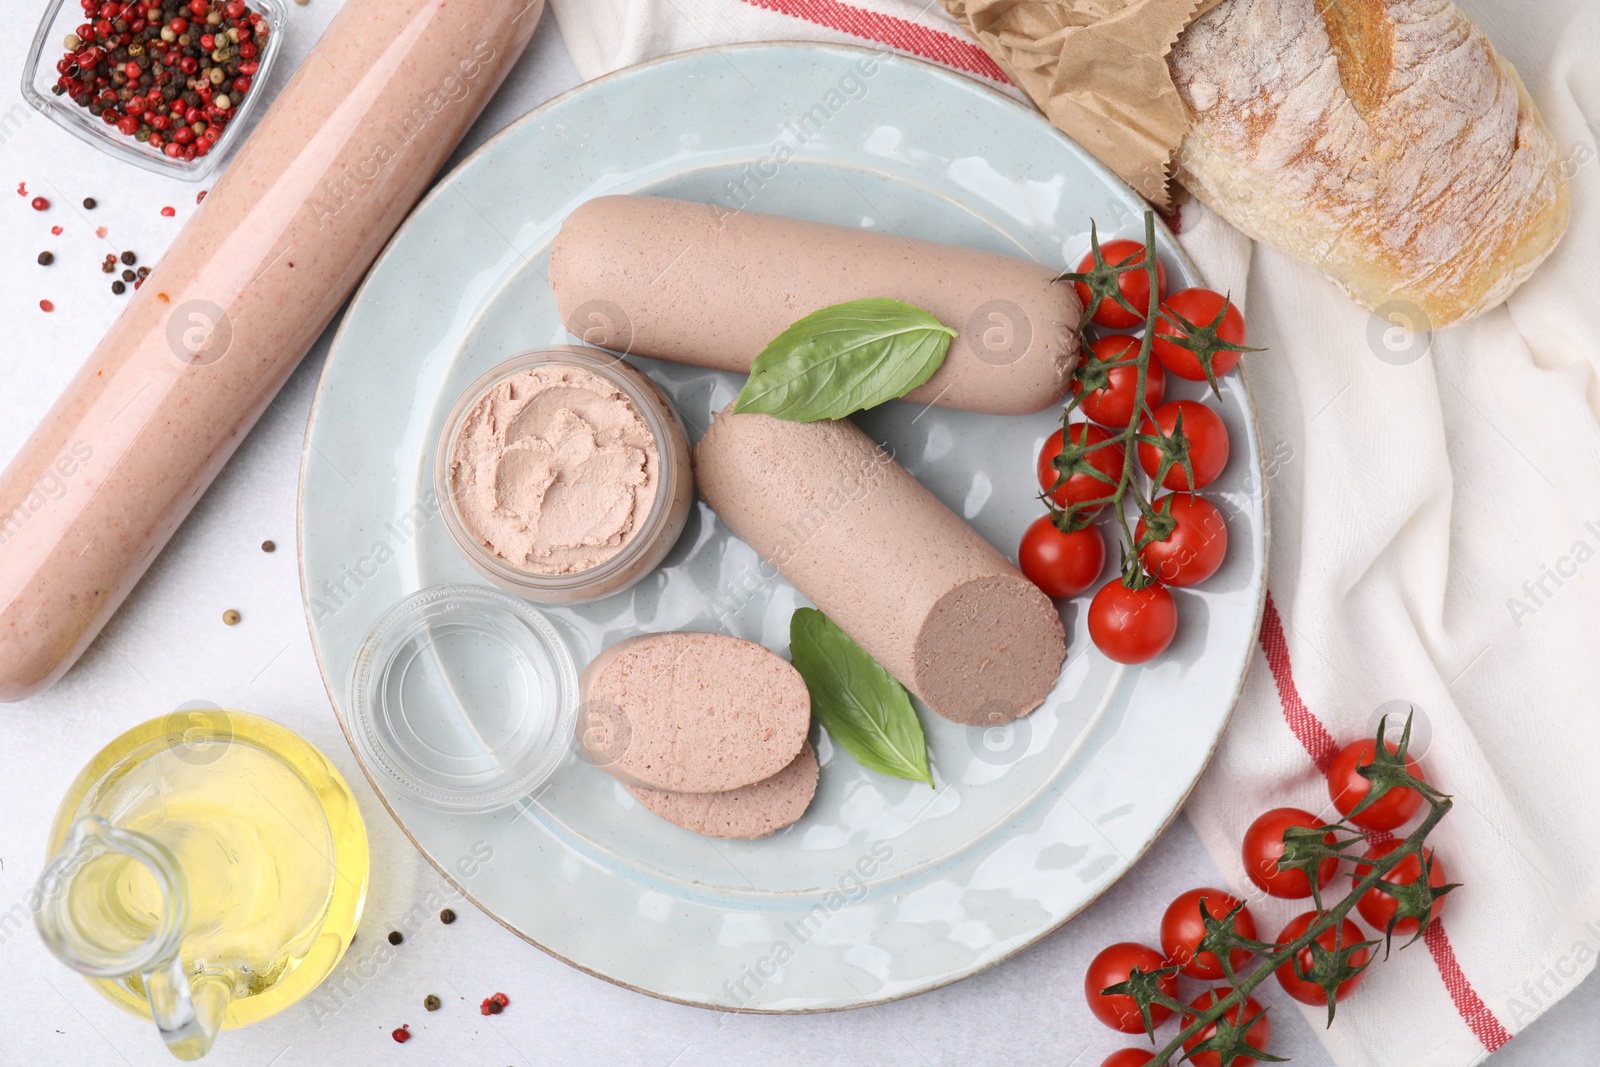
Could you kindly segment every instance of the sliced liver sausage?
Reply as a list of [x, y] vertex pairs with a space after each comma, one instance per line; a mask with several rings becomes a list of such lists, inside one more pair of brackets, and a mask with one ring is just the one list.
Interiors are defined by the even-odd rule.
[[804, 745], [810, 721], [810, 698], [803, 679], [786, 660], [758, 644], [725, 635], [693, 632], [669, 632], [636, 636], [606, 649], [587, 666], [580, 679], [579, 743], [591, 761], [628, 785], [687, 793], [723, 793], [771, 778], [791, 763]]
[[676, 793], [630, 786], [630, 792], [653, 813], [681, 827], [707, 836], [729, 838], [760, 838], [796, 822], [804, 813], [814, 796], [818, 778], [818, 766], [813, 749], [807, 743], [793, 761], [775, 776], [730, 792], [699, 794]]
[[959, 333], [944, 363], [929, 381], [908, 395], [908, 400], [981, 412], [1021, 413], [1041, 410], [1062, 399], [1075, 363], [1081, 306], [1071, 285], [1053, 282], [1055, 269], [1026, 259], [852, 228], [656, 197], [612, 196], [589, 200], [567, 217], [552, 247], [549, 277], [567, 329], [589, 343], [646, 356], [743, 373], [768, 343], [798, 319], [825, 306], [868, 297], [890, 297], [924, 308]]
[[1007, 721], [1037, 708], [1054, 686], [1065, 655], [1065, 633], [1054, 604], [986, 541], [849, 421], [796, 423], [761, 414], [731, 414], [724, 409], [695, 448], [697, 488], [719, 517], [935, 712], [957, 722], [981, 726]]

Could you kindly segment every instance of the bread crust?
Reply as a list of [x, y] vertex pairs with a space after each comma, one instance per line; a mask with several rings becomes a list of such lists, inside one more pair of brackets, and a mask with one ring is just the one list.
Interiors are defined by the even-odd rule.
[[1174, 157], [1174, 175], [1186, 188], [1244, 233], [1319, 267], [1360, 304], [1417, 329], [1437, 329], [1464, 322], [1504, 301], [1556, 245], [1567, 224], [1570, 200], [1557, 149], [1515, 70], [1496, 55], [1482, 31], [1449, 0], [1228, 0], [1189, 25], [1169, 55], [1169, 69], [1194, 122]]

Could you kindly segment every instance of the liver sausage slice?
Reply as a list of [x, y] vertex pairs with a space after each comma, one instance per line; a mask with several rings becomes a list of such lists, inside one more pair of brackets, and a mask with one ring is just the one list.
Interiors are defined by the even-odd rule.
[[818, 778], [818, 766], [812, 747], [807, 743], [796, 758], [775, 776], [730, 792], [703, 794], [689, 794], [630, 787], [630, 792], [653, 813], [681, 827], [707, 836], [729, 838], [760, 838], [792, 824], [802, 816], [814, 796]]
[[615, 644], [596, 657], [581, 674], [578, 740], [589, 760], [628, 785], [687, 793], [726, 793], [771, 778], [791, 763], [804, 745], [810, 722], [810, 698], [803, 679], [786, 660], [758, 644], [725, 635], [694, 632], [665, 632], [638, 636]]

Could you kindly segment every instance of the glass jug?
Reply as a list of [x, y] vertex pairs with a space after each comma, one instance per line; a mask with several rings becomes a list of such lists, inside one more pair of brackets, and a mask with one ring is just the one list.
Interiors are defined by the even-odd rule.
[[198, 707], [138, 725], [109, 744], [79, 773], [58, 810], [49, 845], [53, 857], [40, 879], [37, 926], [48, 947], [114, 1003], [154, 1020], [169, 1048], [179, 1059], [196, 1060], [210, 1050], [219, 1030], [258, 1021], [285, 1009], [312, 991], [338, 963], [356, 930], [366, 893], [369, 857], [365, 828], [346, 782], [319, 751], [286, 727], [244, 712]]

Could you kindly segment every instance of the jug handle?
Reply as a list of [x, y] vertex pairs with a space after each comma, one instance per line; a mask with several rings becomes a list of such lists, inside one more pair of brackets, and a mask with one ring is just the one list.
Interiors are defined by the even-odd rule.
[[180, 955], [174, 954], [171, 958], [142, 975], [153, 1018], [168, 1048], [176, 1058], [186, 1061], [198, 1060], [209, 1052], [219, 1032], [223, 1015], [232, 999], [232, 984], [221, 975], [201, 974], [191, 982]]
[[[136, 973], [142, 978], [153, 1017], [169, 1050], [181, 1060], [197, 1060], [211, 1050], [237, 985], [219, 971], [202, 970], [191, 980], [179, 952], [188, 914], [188, 891], [181, 867], [170, 851], [155, 838], [116, 826], [98, 815], [81, 816], [72, 826], [59, 853], [46, 868], [37, 890], [41, 902], [34, 920], [45, 943], [61, 960], [89, 977], [114, 980]], [[164, 904], [159, 924], [146, 941], [134, 947], [104, 943], [91, 924], [81, 922], [70, 906], [72, 881], [88, 863], [105, 854], [118, 854], [141, 864], [156, 883]]]

